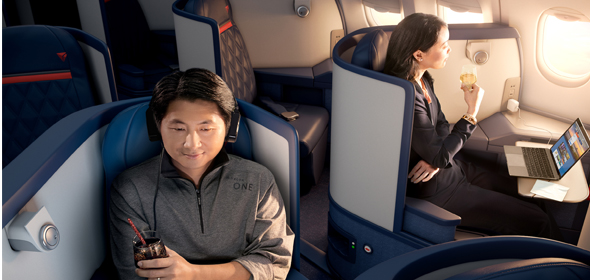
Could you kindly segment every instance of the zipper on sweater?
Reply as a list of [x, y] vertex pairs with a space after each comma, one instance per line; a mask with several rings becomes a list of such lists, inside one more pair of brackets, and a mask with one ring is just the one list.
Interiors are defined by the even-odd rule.
[[202, 211], [201, 204], [201, 197], [200, 190], [198, 189], [196, 189], [197, 199], [199, 212], [200, 218], [200, 222], [203, 235], [204, 233], [204, 227]]

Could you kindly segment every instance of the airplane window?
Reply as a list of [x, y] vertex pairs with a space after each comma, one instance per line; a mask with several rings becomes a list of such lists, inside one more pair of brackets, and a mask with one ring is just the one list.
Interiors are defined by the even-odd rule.
[[402, 20], [401, 9], [401, 1], [389, 0], [363, 0], [363, 4], [365, 8], [365, 12], [366, 18], [370, 26], [389, 25], [396, 25]]
[[402, 17], [400, 13], [385, 12], [380, 12], [373, 8], [368, 8], [370, 11], [370, 15], [377, 26], [378, 25], [397, 25], [402, 19]]
[[565, 8], [553, 8], [546, 11], [541, 15], [538, 26], [537, 49], [537, 63], [540, 70], [547, 79], [559, 85], [569, 87], [577, 87], [586, 83], [590, 77], [590, 20], [582, 14], [574, 10]]
[[484, 17], [480, 6], [478, 0], [438, 0], [438, 9], [439, 15], [446, 22], [450, 24], [465, 23], [484, 23]]
[[484, 18], [482, 13], [465, 12], [457, 12], [452, 9], [447, 7], [443, 7], [442, 17], [444, 21], [450, 24], [465, 23], [484, 23]]

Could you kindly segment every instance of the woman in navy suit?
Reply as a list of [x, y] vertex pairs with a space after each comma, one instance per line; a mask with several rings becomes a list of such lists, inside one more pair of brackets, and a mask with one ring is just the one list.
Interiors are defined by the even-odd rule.
[[485, 91], [474, 83], [471, 89], [461, 84], [468, 109], [461, 119], [457, 120], [451, 131], [434, 91], [433, 80], [426, 69], [439, 69], [444, 67], [451, 51], [448, 44], [449, 31], [446, 23], [434, 15], [415, 13], [402, 20], [392, 33], [387, 52], [384, 73], [411, 81], [415, 86], [415, 107], [411, 147], [409, 182], [407, 192], [409, 196], [425, 199], [460, 216], [462, 226], [488, 230], [501, 234], [513, 234], [537, 236], [561, 239], [558, 229], [550, 217], [530, 199], [519, 197], [514, 179], [487, 171], [470, 163], [463, 162], [454, 158], [477, 127], [477, 115]]

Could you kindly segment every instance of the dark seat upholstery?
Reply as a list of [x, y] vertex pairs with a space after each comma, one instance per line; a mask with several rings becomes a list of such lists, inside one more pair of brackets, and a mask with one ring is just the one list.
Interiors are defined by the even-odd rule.
[[2, 144], [3, 160], [3, 168], [8, 164], [51, 126], [66, 116], [76, 111], [95, 105], [95, 98], [88, 81], [84, 55], [76, 39], [68, 32], [59, 28], [41, 25], [21, 26], [4, 28], [2, 33], [3, 39], [3, 84], [2, 88], [3, 112], [3, 140]]
[[450, 279], [457, 280], [490, 279], [590, 279], [590, 252], [572, 245], [542, 238], [519, 236], [502, 236], [500, 237], [489, 237], [452, 242], [431, 246], [389, 259], [375, 266], [358, 276], [357, 280], [369, 279], [373, 280], [384, 279], [415, 279], [421, 277], [429, 279]]
[[[236, 97], [250, 103], [259, 104], [255, 76], [245, 43], [239, 30], [232, 18], [231, 5], [225, 0], [189, 0], [183, 9], [190, 13], [215, 20], [219, 28], [219, 50], [221, 58], [221, 69], [217, 69], [217, 74], [221, 75]], [[324, 166], [328, 134], [329, 112], [323, 107], [281, 102], [275, 99], [277, 104], [284, 106], [287, 111], [296, 111], [300, 117], [296, 120], [289, 122], [298, 132], [300, 143], [301, 171], [301, 186], [303, 193], [318, 182]]]
[[363, 68], [381, 72], [383, 71], [389, 42], [389, 37], [382, 29], [375, 29], [364, 36], [358, 43], [353, 53], [351, 64], [353, 64]]
[[530, 279], [542, 279], [546, 278], [557, 279], [590, 279], [590, 266], [580, 262], [568, 259], [560, 258], [537, 258], [531, 259], [508, 262], [475, 269], [446, 279], [450, 280], [497, 279], [509, 280]]
[[117, 82], [117, 88], [122, 99], [143, 96], [150, 96], [154, 86], [161, 78], [177, 69], [178, 61], [174, 31], [151, 31], [138, 0], [113, 0], [107, 1], [99, 0], [104, 3], [105, 23], [105, 32], [112, 56]]

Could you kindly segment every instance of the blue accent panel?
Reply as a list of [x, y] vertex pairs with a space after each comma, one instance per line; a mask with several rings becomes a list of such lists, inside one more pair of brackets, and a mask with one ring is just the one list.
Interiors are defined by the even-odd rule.
[[406, 211], [417, 215], [423, 218], [431, 221], [437, 224], [444, 226], [455, 226], [459, 225], [461, 221], [460, 217], [452, 213], [429, 202], [424, 200], [408, 197], [406, 200]]
[[8, 165], [3, 169], [2, 190], [3, 205], [2, 210], [2, 228], [16, 215], [78, 147], [87, 140], [89, 136], [108, 123], [121, 111], [132, 105], [150, 100], [146, 98], [115, 102], [94, 106], [72, 114], [58, 122], [49, 129]]
[[[59, 27], [72, 35], [78, 41], [84, 43], [89, 46], [93, 48], [102, 54], [104, 58], [104, 62], [106, 67], [109, 83], [109, 87], [111, 94], [112, 101], [116, 101], [119, 100], [117, 93], [115, 82], [114, 74], [111, 60], [110, 53], [106, 44], [102, 41], [94, 36], [80, 30], [68, 27]], [[105, 1], [99, 1], [102, 3]]]
[[[400, 234], [391, 232], [373, 224], [349, 212], [341, 207], [331, 199], [330, 202], [330, 210], [329, 214], [335, 224], [348, 235], [353, 236], [356, 240], [355, 248], [356, 252], [356, 258], [353, 263], [340, 256], [331, 244], [327, 251], [328, 264], [331, 268], [333, 274], [337, 274], [344, 279], [353, 279], [366, 270], [390, 258], [410, 252], [428, 245], [429, 244], [421, 244]], [[373, 249], [371, 254], [365, 253], [363, 248], [366, 244]]]
[[433, 245], [434, 244], [417, 238], [407, 234], [403, 232], [392, 232], [379, 226], [372, 223], [358, 216], [342, 207], [336, 202], [335, 202], [330, 194], [330, 208], [332, 208], [339, 213], [344, 216], [349, 220], [353, 221], [371, 230], [387, 236], [402, 242], [409, 246], [416, 248], [420, 248]]
[[450, 36], [449, 40], [466, 40], [489, 39], [517, 38], [520, 38], [518, 31], [514, 28], [507, 25], [494, 23], [483, 23], [479, 24], [448, 24]]
[[394, 221], [394, 232], [400, 232], [402, 228], [403, 216], [403, 211], [405, 202], [407, 179], [403, 174], [408, 174], [409, 157], [410, 153], [414, 106], [415, 94], [414, 86], [408, 81], [382, 73], [362, 68], [344, 61], [340, 56], [345, 51], [356, 44], [357, 40], [353, 36], [367, 33], [377, 29], [381, 29], [386, 32], [393, 30], [395, 26], [383, 26], [379, 27], [364, 28], [356, 31], [346, 36], [337, 43], [333, 52], [333, 59], [335, 64], [344, 69], [360, 75], [402, 87], [406, 94], [404, 104], [404, 112], [402, 132], [401, 146], [398, 176], [396, 200], [396, 207]]
[[[300, 237], [299, 204], [299, 160], [299, 141], [297, 131], [288, 123], [273, 114], [262, 109], [245, 101], [238, 99], [238, 103], [243, 117], [247, 118], [275, 132], [283, 137], [288, 141], [289, 149], [290, 166], [289, 167], [290, 193], [289, 197], [290, 201], [290, 226], [296, 237]], [[299, 271], [300, 265], [300, 238], [295, 238], [293, 253], [293, 257], [291, 267]]]
[[590, 252], [568, 244], [542, 238], [519, 236], [495, 236], [451, 242], [433, 246], [408, 253], [401, 256], [392, 258], [370, 269], [356, 279], [362, 280], [387, 279], [414, 279], [428, 273], [444, 268], [463, 263], [495, 259], [525, 259], [550, 257], [555, 258], [566, 258], [590, 265]]
[[192, 14], [183, 10], [188, 0], [177, 0], [172, 7], [173, 13], [179, 16], [185, 17], [185, 18], [200, 22], [210, 25], [212, 30], [213, 38], [213, 46], [215, 58], [215, 72], [218, 76], [223, 77], [221, 65], [220, 42], [219, 30], [218, 23], [214, 20], [210, 18], [205, 17]]
[[285, 85], [289, 85], [305, 87], [313, 87], [314, 83], [314, 76], [312, 68], [300, 67], [302, 68], [259, 68], [254, 71], [256, 78], [257, 83], [276, 83]]

